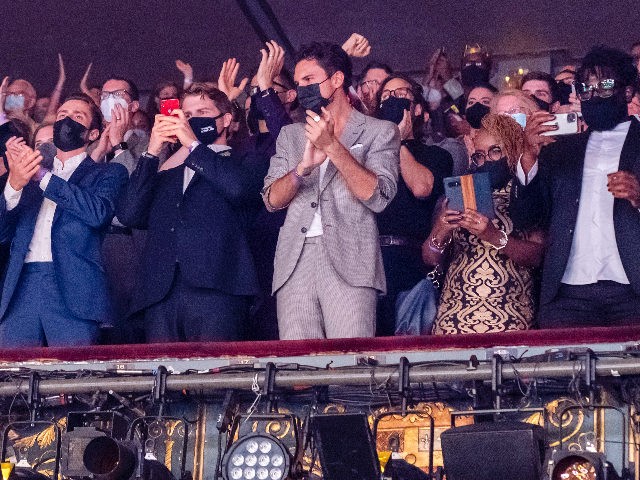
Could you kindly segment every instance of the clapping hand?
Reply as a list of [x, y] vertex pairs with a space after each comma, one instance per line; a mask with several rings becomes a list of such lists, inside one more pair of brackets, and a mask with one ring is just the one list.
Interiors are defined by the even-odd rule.
[[193, 81], [193, 69], [191, 64], [185, 62], [179, 59], [174, 62], [176, 67], [183, 75], [184, 79], [183, 84], [184, 88], [187, 88]]
[[31, 149], [22, 138], [16, 137], [11, 137], [6, 143], [6, 156], [9, 169], [8, 181], [10, 185], [14, 190], [19, 191], [27, 185], [32, 178], [39, 170], [42, 157], [39, 151]]
[[225, 93], [229, 99], [231, 101], [235, 100], [243, 91], [248, 81], [246, 77], [241, 80], [239, 86], [234, 86], [240, 65], [235, 58], [231, 58], [224, 62], [219, 75], [218, 82], [218, 89]]
[[261, 49], [261, 61], [256, 75], [259, 89], [263, 91], [271, 87], [275, 79], [280, 73], [284, 64], [284, 49], [273, 40], [266, 43], [267, 49]]
[[305, 132], [306, 137], [316, 148], [324, 151], [332, 144], [335, 139], [334, 130], [334, 121], [332, 115], [326, 108], [322, 107], [322, 111], [321, 116], [310, 110], [305, 111], [307, 115], [306, 119]]

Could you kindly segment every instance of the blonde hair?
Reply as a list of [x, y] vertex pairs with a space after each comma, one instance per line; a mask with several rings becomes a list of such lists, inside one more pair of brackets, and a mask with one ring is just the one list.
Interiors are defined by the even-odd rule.
[[483, 118], [481, 122], [481, 131], [483, 130], [495, 138], [503, 146], [509, 167], [514, 172], [517, 163], [523, 153], [525, 140], [523, 129], [514, 119], [509, 116], [501, 114], [490, 113]]
[[491, 113], [503, 113], [497, 111], [497, 105], [500, 99], [504, 97], [511, 96], [516, 97], [522, 107], [528, 109], [530, 114], [536, 111], [540, 110], [540, 107], [526, 94], [520, 90], [514, 89], [507, 89], [500, 92], [494, 96], [490, 104], [490, 109]]

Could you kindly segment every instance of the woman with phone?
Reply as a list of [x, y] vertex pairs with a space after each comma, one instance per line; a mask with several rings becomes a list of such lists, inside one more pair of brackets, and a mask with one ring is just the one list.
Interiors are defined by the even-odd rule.
[[429, 236], [422, 246], [423, 260], [428, 265], [442, 265], [446, 258], [450, 259], [434, 324], [433, 334], [486, 333], [528, 329], [532, 327], [535, 313], [534, 270], [541, 264], [543, 248], [543, 235], [541, 231], [515, 232], [508, 210], [513, 173], [524, 148], [524, 135], [522, 129], [514, 119], [504, 115], [490, 114], [484, 117], [474, 140], [475, 151], [470, 159], [474, 172], [487, 172], [490, 180], [495, 216], [493, 220], [475, 210], [467, 208], [462, 211], [448, 210], [446, 199], [442, 204]]

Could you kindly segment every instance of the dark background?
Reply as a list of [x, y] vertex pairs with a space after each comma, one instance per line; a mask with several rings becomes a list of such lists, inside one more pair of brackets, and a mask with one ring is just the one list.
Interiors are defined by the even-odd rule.
[[[196, 80], [216, 78], [222, 60], [235, 55], [241, 63], [241, 74], [246, 75], [258, 65], [260, 42], [234, 0], [122, 0], [100, 1], [60, 0], [3, 0], [0, 21], [0, 74], [26, 78], [34, 83], [40, 94], [47, 95], [57, 80], [57, 52], [62, 53], [67, 67], [66, 94], [76, 89], [83, 72], [89, 62], [94, 62], [90, 83], [100, 84], [107, 76], [117, 74], [131, 77], [143, 89], [149, 89], [160, 79], [182, 80], [173, 60], [180, 57], [194, 66]], [[371, 59], [386, 61], [399, 70], [421, 70], [434, 50], [442, 45], [457, 64], [466, 43], [479, 42], [487, 45], [496, 54], [532, 52], [553, 48], [567, 48], [576, 56], [582, 55], [592, 44], [602, 43], [627, 49], [633, 41], [640, 40], [640, 6], [637, 0], [602, 1], [598, 0], [570, 1], [501, 1], [467, 2], [459, 0], [429, 1], [372, 0], [347, 2], [332, 0], [270, 0], [270, 4], [295, 47], [310, 40], [332, 40], [341, 44], [354, 30], [368, 37], [373, 47]], [[357, 73], [365, 62], [359, 61], [354, 65]]]

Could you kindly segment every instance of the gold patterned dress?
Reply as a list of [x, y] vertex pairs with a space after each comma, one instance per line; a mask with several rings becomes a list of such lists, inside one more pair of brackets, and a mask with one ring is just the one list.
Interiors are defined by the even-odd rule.
[[[433, 334], [493, 333], [511, 330], [523, 330], [531, 328], [534, 317], [534, 269], [516, 264], [504, 254], [462, 228], [453, 232], [451, 263], [446, 274], [434, 325]], [[493, 191], [493, 198], [496, 217], [492, 222], [496, 227], [525, 240], [528, 235], [513, 231], [513, 224], [508, 215], [511, 181], [505, 188]]]

